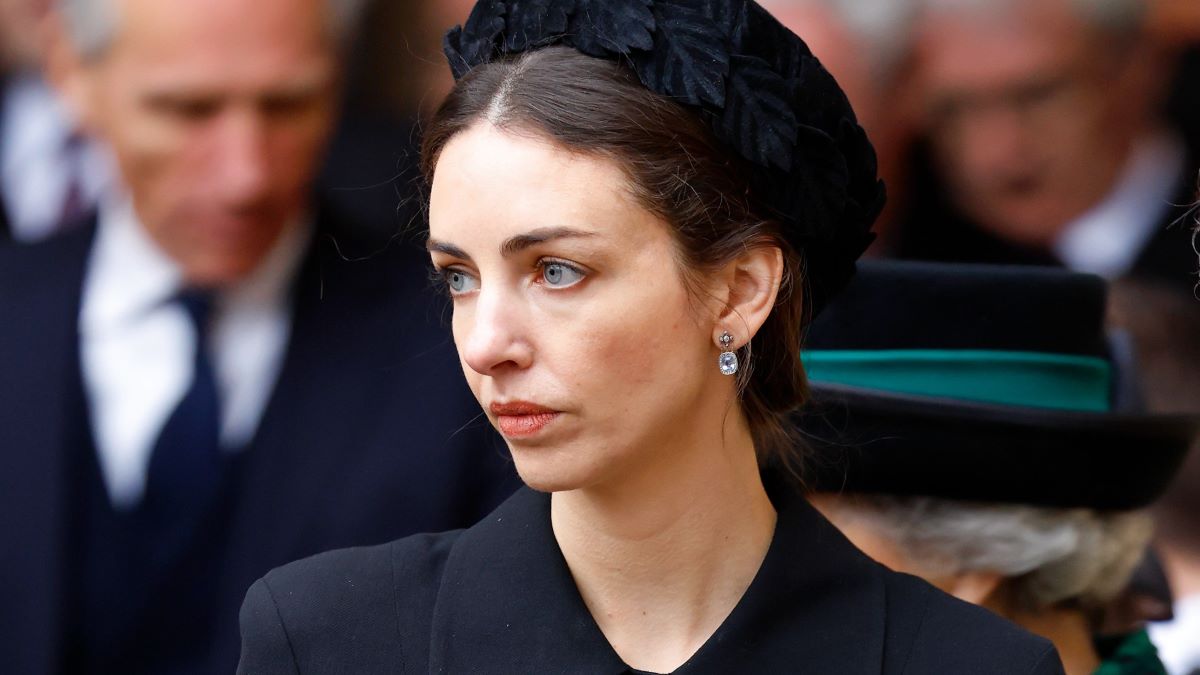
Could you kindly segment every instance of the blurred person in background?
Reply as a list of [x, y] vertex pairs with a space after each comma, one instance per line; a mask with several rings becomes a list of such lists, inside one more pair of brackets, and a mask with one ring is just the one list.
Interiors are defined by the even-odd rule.
[[462, 381], [441, 305], [426, 301], [427, 256], [415, 245], [375, 249], [355, 240], [356, 226], [316, 202], [311, 186], [337, 111], [342, 50], [355, 16], [353, 4], [332, 0], [63, 0], [51, 29], [50, 71], [84, 126], [111, 145], [127, 192], [111, 195], [84, 225], [37, 245], [0, 249], [0, 563], [0, 648], [6, 672], [39, 675], [58, 673], [230, 673], [238, 654], [237, 609], [248, 586], [270, 568], [320, 550], [469, 525], [504, 497], [516, 480]]
[[1132, 276], [1160, 278], [1188, 290], [1197, 280], [1185, 216], [1196, 192], [1197, 162], [1178, 132], [1164, 122], [1162, 113], [1171, 66], [1144, 31], [1145, 8], [1141, 0], [924, 0], [915, 59], [913, 93], [919, 102], [931, 170], [915, 178], [913, 205], [900, 224], [896, 253], [905, 258], [1060, 265], [1110, 278]]
[[[1200, 356], [1200, 306], [1193, 297], [1177, 293], [1171, 288], [1158, 283], [1139, 281], [1123, 281], [1112, 286], [1109, 325], [1128, 332], [1132, 337], [1142, 377], [1142, 393], [1148, 410], [1163, 413], [1200, 413], [1200, 377], [1197, 373]], [[1156, 526], [1155, 547], [1161, 558], [1174, 595], [1174, 616], [1170, 620], [1150, 624], [1150, 632], [1170, 675], [1192, 675], [1200, 670], [1200, 500], [1200, 454], [1194, 447], [1172, 485], [1153, 510]]]
[[886, 248], [890, 232], [888, 224], [903, 204], [906, 180], [903, 161], [912, 132], [912, 117], [897, 103], [910, 59], [914, 13], [916, 0], [767, 0], [761, 3], [785, 25], [803, 35], [810, 49], [841, 83], [858, 116], [859, 121], [874, 141], [878, 156], [880, 174], [888, 187], [889, 202], [876, 226], [880, 238], [874, 248]]
[[73, 224], [96, 203], [109, 186], [113, 172], [110, 159], [100, 145], [86, 136], [42, 75], [45, 55], [44, 24], [52, 0], [0, 0], [0, 244], [13, 241], [27, 243], [44, 239]]
[[805, 359], [817, 404], [800, 422], [813, 447], [815, 504], [866, 553], [895, 570], [915, 574], [960, 598], [986, 607], [1055, 643], [1069, 675], [1164, 672], [1141, 621], [1130, 621], [1109, 635], [1110, 603], [1126, 588], [1150, 538], [1153, 525], [1145, 509], [1164, 492], [1200, 426], [1196, 415], [1148, 415], [1132, 409], [1127, 392], [1133, 374], [1105, 336], [1105, 283], [1092, 275], [1023, 267], [889, 262], [863, 266], [856, 280], [813, 326]]

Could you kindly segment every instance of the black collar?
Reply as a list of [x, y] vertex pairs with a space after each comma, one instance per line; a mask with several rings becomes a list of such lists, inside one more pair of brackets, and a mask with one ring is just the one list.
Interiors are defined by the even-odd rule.
[[[630, 672], [605, 639], [580, 596], [552, 532], [549, 496], [523, 488], [487, 519], [462, 534], [449, 555], [434, 612], [430, 659], [431, 672], [544, 672], [617, 674]], [[744, 596], [719, 629], [676, 674], [681, 675], [740, 672], [778, 672], [803, 665], [805, 672], [876, 673], [882, 670], [885, 620], [885, 592], [881, 569], [862, 554], [800, 497], [775, 499], [779, 513], [775, 535], [761, 568]]]

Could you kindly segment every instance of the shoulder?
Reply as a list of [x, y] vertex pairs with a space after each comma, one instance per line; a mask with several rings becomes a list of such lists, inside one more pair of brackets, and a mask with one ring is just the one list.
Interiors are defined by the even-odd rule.
[[952, 672], [976, 675], [1007, 675], [1011, 674], [1060, 675], [1063, 671], [1057, 652], [1049, 641], [1028, 632], [985, 609], [951, 597], [918, 578], [888, 571], [884, 573], [887, 592], [887, 617], [885, 654], [886, 672], [915, 674]]
[[239, 673], [256, 674], [319, 672], [326, 673], [422, 672], [434, 606], [445, 562], [460, 532], [413, 536], [376, 547], [346, 549], [324, 553], [275, 569], [251, 586], [241, 609], [242, 653]]
[[95, 233], [95, 217], [68, 231], [37, 243], [29, 244], [6, 243], [0, 246], [0, 290], [40, 290], [47, 279], [64, 279], [72, 288], [81, 281]]

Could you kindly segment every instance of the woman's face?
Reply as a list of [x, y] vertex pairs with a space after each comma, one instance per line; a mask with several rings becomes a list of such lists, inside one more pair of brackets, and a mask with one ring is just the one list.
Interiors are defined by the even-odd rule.
[[718, 373], [713, 320], [702, 303], [694, 302], [682, 279], [668, 225], [636, 203], [621, 169], [612, 161], [568, 152], [535, 135], [503, 131], [481, 121], [448, 142], [435, 169], [430, 206], [430, 252], [453, 298], [453, 332], [466, 378], [490, 420], [506, 438], [521, 477], [536, 490], [557, 491], [598, 486], [665, 457], [711, 408], [718, 391], [732, 395], [732, 385]]

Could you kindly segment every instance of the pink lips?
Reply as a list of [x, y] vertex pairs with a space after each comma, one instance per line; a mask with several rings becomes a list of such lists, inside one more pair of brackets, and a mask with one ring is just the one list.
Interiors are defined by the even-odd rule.
[[560, 412], [536, 404], [520, 401], [514, 401], [505, 403], [493, 403], [489, 408], [490, 412], [494, 415], [500, 432], [505, 436], [511, 438], [527, 438], [535, 435], [554, 421], [558, 416]]

